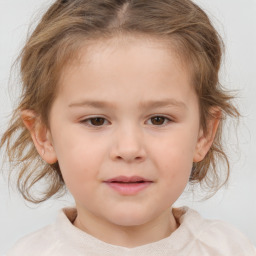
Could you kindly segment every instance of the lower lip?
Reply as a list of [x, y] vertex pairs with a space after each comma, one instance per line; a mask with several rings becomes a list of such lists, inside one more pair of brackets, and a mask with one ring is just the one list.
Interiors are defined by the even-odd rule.
[[134, 183], [120, 183], [110, 182], [106, 182], [106, 184], [114, 190], [118, 192], [123, 195], [134, 195], [145, 189], [151, 185], [152, 183], [152, 182]]

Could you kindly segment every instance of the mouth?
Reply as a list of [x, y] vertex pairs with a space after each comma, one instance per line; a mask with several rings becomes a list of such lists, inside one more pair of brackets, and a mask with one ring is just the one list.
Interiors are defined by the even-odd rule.
[[107, 185], [112, 189], [119, 193], [123, 195], [134, 195], [149, 187], [153, 182], [152, 180], [149, 180], [139, 176], [134, 176], [130, 177], [124, 176], [117, 176], [119, 177], [112, 178], [105, 181], [103, 182]]
[[153, 182], [149, 180], [139, 176], [134, 176], [130, 177], [124, 176], [120, 176], [113, 178], [106, 181], [104, 182], [117, 183], [138, 183], [149, 182]]

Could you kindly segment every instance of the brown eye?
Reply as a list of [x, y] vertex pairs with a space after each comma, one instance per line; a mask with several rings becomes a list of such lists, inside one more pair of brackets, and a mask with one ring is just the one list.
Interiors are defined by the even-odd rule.
[[94, 126], [100, 126], [104, 124], [105, 120], [106, 119], [102, 118], [98, 117], [100, 118], [93, 118], [89, 119], [91, 124]]
[[105, 118], [99, 117], [92, 117], [94, 118], [90, 118], [82, 120], [79, 122], [90, 127], [97, 127], [102, 126], [108, 123], [108, 122]]
[[155, 125], [163, 125], [167, 119], [167, 118], [159, 116], [154, 116], [156, 117], [152, 117], [151, 120], [152, 124]]

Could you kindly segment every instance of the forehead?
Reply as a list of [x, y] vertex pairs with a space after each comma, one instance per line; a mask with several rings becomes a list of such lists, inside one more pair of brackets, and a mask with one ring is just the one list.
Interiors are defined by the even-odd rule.
[[[158, 95], [166, 93], [164, 88], [171, 84], [184, 84], [187, 91], [192, 90], [191, 81], [188, 69], [171, 45], [163, 41], [150, 38], [130, 37], [120, 37], [106, 40], [102, 40], [86, 43], [78, 52], [75, 58], [63, 68], [59, 85], [59, 92], [65, 90], [66, 96], [71, 97], [74, 90], [83, 89], [91, 94], [100, 92], [102, 97], [110, 97], [110, 92], [106, 89], [115, 90], [116, 95], [117, 93], [123, 91], [129, 92], [134, 91], [135, 96], [151, 89], [156, 91]], [[177, 86], [175, 90], [180, 90]]]
[[[122, 51], [121, 61], [129, 60], [129, 54], [133, 51], [137, 51], [137, 55], [140, 59], [144, 59], [148, 60], [152, 63], [158, 61], [161, 66], [165, 62], [176, 61], [176, 67], [182, 69], [184, 73], [190, 72], [190, 65], [186, 61], [182, 54], [182, 50], [180, 47], [176, 47], [177, 43], [175, 41], [171, 42], [170, 38], [166, 39], [153, 36], [128, 34], [126, 35], [121, 34], [107, 38], [93, 38], [89, 40], [85, 39], [83, 44], [82, 41], [72, 55], [67, 57], [68, 59], [61, 68], [60, 79], [66, 75], [71, 70], [73, 71], [85, 65], [91, 66], [89, 65], [103, 64], [103, 60], [118, 55]], [[115, 59], [116, 62], [111, 62], [111, 65], [118, 65], [118, 59]], [[134, 59], [133, 64], [136, 63], [136, 59]]]

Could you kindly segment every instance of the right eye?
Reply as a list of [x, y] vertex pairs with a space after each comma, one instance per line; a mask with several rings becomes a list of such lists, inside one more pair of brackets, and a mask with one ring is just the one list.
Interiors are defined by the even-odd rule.
[[94, 117], [92, 118], [88, 118], [80, 121], [80, 122], [89, 126], [95, 126], [97, 127], [105, 125], [108, 121], [104, 118], [100, 117]]

